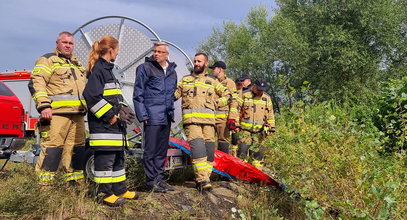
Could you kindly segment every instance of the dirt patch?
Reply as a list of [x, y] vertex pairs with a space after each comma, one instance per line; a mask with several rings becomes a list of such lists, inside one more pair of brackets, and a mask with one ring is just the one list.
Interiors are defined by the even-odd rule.
[[254, 199], [252, 195], [258, 195], [252, 191], [257, 189], [251, 185], [236, 181], [217, 181], [213, 182], [213, 189], [209, 192], [205, 192], [201, 193], [196, 190], [194, 181], [186, 181], [182, 183], [170, 183], [177, 190], [164, 193], [140, 192], [140, 199], [136, 201], [130, 201], [124, 206], [128, 209], [127, 216], [128, 219], [141, 217], [149, 219], [159, 219], [163, 218], [178, 219], [229, 219], [235, 214], [236, 210], [242, 209], [242, 203], [246, 204]]

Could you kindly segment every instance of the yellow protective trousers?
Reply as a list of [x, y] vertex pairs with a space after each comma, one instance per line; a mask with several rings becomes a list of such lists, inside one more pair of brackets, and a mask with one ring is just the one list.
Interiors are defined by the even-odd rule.
[[35, 170], [40, 179], [40, 182], [45, 183], [53, 180], [56, 172], [61, 165], [65, 181], [76, 180], [82, 179], [84, 176], [83, 171], [85, 160], [84, 162], [85, 146], [85, 132], [84, 115], [53, 115], [48, 126], [44, 123], [39, 123], [38, 126], [41, 137], [41, 152], [35, 168]]
[[205, 181], [209, 182], [212, 169], [212, 164], [214, 160], [214, 155], [215, 145], [214, 140], [215, 130], [213, 125], [195, 124], [188, 125], [184, 125], [184, 129], [186, 133], [186, 135], [191, 147], [192, 159], [196, 181], [199, 182]]
[[245, 130], [241, 130], [239, 136], [240, 136], [239, 141], [239, 145], [237, 155], [241, 158], [246, 160], [249, 155], [253, 157], [252, 164], [252, 165], [261, 170], [262, 170], [263, 164], [263, 157], [264, 157], [262, 152], [255, 152], [251, 150], [250, 149], [251, 146], [257, 144], [262, 145], [265, 139], [264, 138], [261, 134], [260, 132], [252, 132]]
[[217, 149], [221, 151], [229, 154], [229, 148], [230, 134], [230, 130], [228, 129], [226, 121], [220, 123], [216, 123], [216, 127], [217, 139], [218, 144]]
[[218, 142], [225, 142], [229, 143], [230, 141], [230, 130], [228, 129], [226, 121], [220, 123], [216, 123], [216, 129], [218, 140]]

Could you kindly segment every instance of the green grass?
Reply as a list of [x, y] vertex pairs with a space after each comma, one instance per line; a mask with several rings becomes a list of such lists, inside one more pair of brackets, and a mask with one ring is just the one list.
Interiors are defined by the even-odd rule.
[[[8, 163], [5, 170], [0, 172], [1, 185], [0, 198], [0, 218], [37, 219], [67, 219], [71, 218], [92, 219], [162, 218], [177, 219], [347, 219], [355, 218], [364, 219], [403, 219], [407, 214], [407, 159], [405, 151], [385, 155], [380, 153], [384, 143], [382, 136], [372, 124], [368, 117], [356, 121], [352, 107], [340, 107], [331, 103], [324, 103], [315, 106], [286, 110], [276, 117], [278, 131], [271, 137], [267, 139], [265, 144], [266, 166], [273, 173], [273, 177], [283, 182], [289, 188], [283, 191], [237, 182], [234, 191], [237, 195], [230, 204], [220, 197], [220, 203], [214, 206], [207, 195], [200, 195], [193, 187], [193, 173], [191, 167], [167, 172], [167, 180], [178, 187], [182, 191], [176, 194], [152, 194], [148, 192], [142, 193], [142, 200], [130, 201], [122, 208], [110, 208], [99, 204], [92, 184], [85, 184], [79, 187], [71, 187], [57, 180], [47, 191], [40, 188], [33, 167], [27, 164]], [[144, 172], [141, 165], [135, 159], [127, 158], [127, 182], [130, 189], [140, 189], [144, 184]], [[358, 111], [368, 111], [369, 107], [358, 106]]]
[[[95, 185], [86, 183], [78, 187], [70, 186], [63, 182], [61, 177], [57, 177], [50, 187], [40, 187], [32, 166], [24, 163], [9, 163], [0, 175], [2, 190], [0, 194], [0, 219], [68, 219], [72, 218], [89, 219], [137, 219], [141, 218], [156, 219], [218, 219], [231, 218], [244, 219], [240, 216], [245, 216], [246, 219], [281, 219], [281, 216], [304, 216], [299, 204], [283, 193], [271, 189], [243, 183], [236, 182], [236, 198], [226, 198], [228, 202], [222, 197], [218, 197], [219, 204], [214, 205], [206, 194], [199, 194], [194, 187], [192, 167], [188, 167], [184, 169], [176, 170], [167, 173], [167, 180], [172, 184], [176, 185], [178, 189], [177, 193], [156, 194], [148, 192], [141, 192], [141, 200], [127, 201], [125, 206], [117, 208], [111, 208], [100, 204], [95, 192]], [[144, 183], [144, 173], [141, 165], [129, 157], [127, 163], [127, 182], [129, 188], [138, 190]]]

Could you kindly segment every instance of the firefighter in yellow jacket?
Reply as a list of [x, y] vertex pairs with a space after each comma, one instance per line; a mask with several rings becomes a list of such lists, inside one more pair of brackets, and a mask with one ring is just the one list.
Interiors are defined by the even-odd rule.
[[[218, 145], [218, 150], [229, 154], [230, 131], [236, 129], [236, 122], [234, 118], [238, 118], [237, 101], [236, 99], [238, 95], [236, 88], [235, 82], [233, 80], [226, 76], [225, 70], [227, 65], [222, 61], [217, 61], [211, 66], [208, 67], [213, 70], [212, 73], [223, 86], [227, 88], [232, 95], [232, 100], [229, 105], [221, 106], [216, 106], [215, 114], [216, 118], [216, 129]], [[216, 94], [217, 98], [219, 98]]]
[[82, 96], [86, 81], [85, 69], [76, 57], [71, 54], [74, 48], [74, 39], [72, 34], [68, 32], [61, 32], [56, 41], [56, 48], [53, 53], [49, 53], [42, 56], [37, 60], [31, 74], [31, 79], [28, 86], [31, 94], [36, 104], [36, 108], [40, 114], [40, 119], [38, 125], [41, 137], [41, 152], [35, 168], [41, 183], [45, 184], [54, 179], [55, 174], [60, 164], [64, 172], [64, 179], [67, 181], [75, 181], [83, 178], [85, 134], [84, 116], [86, 112], [86, 105]]
[[[238, 112], [241, 107], [243, 103], [242, 95], [243, 93], [251, 90], [252, 85], [251, 80], [248, 74], [243, 74], [235, 80], [235, 87], [236, 85], [237, 95], [236, 100]], [[230, 153], [232, 156], [237, 157], [238, 145], [238, 132], [240, 129], [239, 127], [233, 131], [231, 135], [231, 146]], [[239, 117], [236, 118], [239, 120]], [[238, 122], [235, 124], [239, 124]]]
[[[192, 162], [197, 184], [198, 191], [206, 190], [210, 190], [212, 186], [209, 179], [212, 169], [212, 164], [214, 160], [215, 140], [214, 141], [215, 128], [215, 106], [226, 106], [232, 99], [230, 92], [220, 83], [215, 79], [209, 76], [206, 71], [208, 63], [208, 56], [204, 53], [197, 53], [194, 58], [194, 72], [190, 75], [184, 77], [178, 82], [175, 94], [175, 99], [182, 97], [182, 109], [183, 125], [189, 142], [191, 146], [192, 158]], [[217, 94], [220, 98], [216, 99]]]
[[239, 143], [238, 156], [244, 159], [246, 159], [249, 155], [253, 157], [253, 165], [259, 169], [262, 169], [262, 165], [263, 155], [260, 151], [256, 152], [249, 150], [250, 146], [257, 144], [261, 145], [265, 137], [271, 135], [275, 130], [275, 121], [273, 107], [271, 99], [264, 91], [267, 90], [267, 82], [262, 79], [257, 79], [254, 84], [251, 90], [243, 93], [241, 98], [242, 102], [240, 112], [240, 120], [239, 122], [242, 130], [240, 135]]

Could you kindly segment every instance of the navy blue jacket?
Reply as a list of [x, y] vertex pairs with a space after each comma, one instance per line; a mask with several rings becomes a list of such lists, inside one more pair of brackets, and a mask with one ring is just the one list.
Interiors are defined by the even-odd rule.
[[107, 122], [115, 115], [118, 115], [123, 101], [123, 97], [121, 93], [119, 84], [112, 71], [114, 64], [108, 62], [102, 58], [99, 58], [92, 69], [83, 93], [89, 111], [87, 115], [90, 134], [90, 145], [92, 149], [103, 151], [119, 151], [124, 149], [125, 143], [123, 142], [124, 138], [125, 124], [118, 120], [115, 124], [111, 125]]
[[135, 85], [133, 97], [134, 106], [137, 118], [141, 122], [148, 119], [148, 125], [166, 125], [174, 119], [174, 93], [177, 81], [176, 64], [172, 62], [168, 62], [168, 67], [165, 75], [163, 68], [151, 57], [146, 57], [145, 62], [137, 67]]

